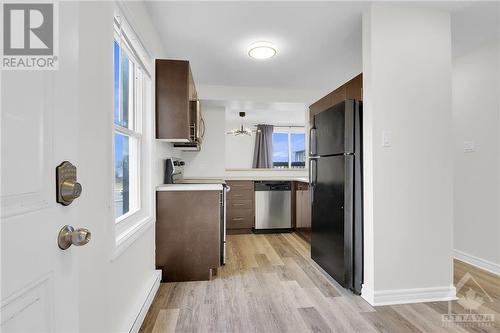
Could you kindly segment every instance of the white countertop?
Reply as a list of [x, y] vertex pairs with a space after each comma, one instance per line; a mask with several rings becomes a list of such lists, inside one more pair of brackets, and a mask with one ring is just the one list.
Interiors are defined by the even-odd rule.
[[223, 185], [221, 184], [164, 184], [156, 187], [156, 191], [222, 191], [223, 189]]
[[185, 178], [182, 180], [182, 184], [225, 184], [225, 180], [221, 178]]

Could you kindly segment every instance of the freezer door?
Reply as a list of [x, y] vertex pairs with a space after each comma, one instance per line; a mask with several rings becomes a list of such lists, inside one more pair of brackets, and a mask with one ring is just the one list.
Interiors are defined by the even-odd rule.
[[320, 156], [337, 154], [350, 153], [354, 153], [354, 111], [356, 107], [356, 102], [352, 100], [346, 100], [326, 110], [321, 112], [314, 116], [314, 131], [311, 131], [310, 143], [315, 146], [310, 148], [311, 154]]
[[315, 161], [315, 178], [313, 190], [312, 211], [312, 220], [311, 255], [312, 259], [345, 288], [352, 288], [353, 280], [353, 253], [352, 246], [353, 218], [353, 177], [352, 173], [354, 156], [342, 156], [321, 157]]

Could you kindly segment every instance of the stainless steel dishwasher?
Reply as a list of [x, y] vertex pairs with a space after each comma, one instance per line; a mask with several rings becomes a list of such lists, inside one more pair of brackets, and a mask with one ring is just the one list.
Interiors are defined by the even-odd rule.
[[282, 232], [291, 231], [291, 183], [288, 181], [255, 181], [255, 225], [254, 232]]

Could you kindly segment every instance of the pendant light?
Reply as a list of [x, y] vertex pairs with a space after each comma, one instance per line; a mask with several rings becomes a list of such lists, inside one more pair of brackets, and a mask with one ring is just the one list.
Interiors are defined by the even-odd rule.
[[244, 135], [251, 136], [253, 132], [254, 133], [258, 131], [254, 130], [252, 130], [244, 127], [243, 122], [246, 115], [246, 113], [244, 112], [239, 112], [239, 116], [241, 119], [241, 126], [232, 130], [227, 132], [227, 134], [229, 134], [237, 136]]

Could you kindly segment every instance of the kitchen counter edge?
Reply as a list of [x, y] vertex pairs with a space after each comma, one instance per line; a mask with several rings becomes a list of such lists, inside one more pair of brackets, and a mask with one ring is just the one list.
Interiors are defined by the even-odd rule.
[[223, 185], [221, 184], [164, 184], [156, 187], [156, 192], [163, 191], [222, 191], [223, 189]]

